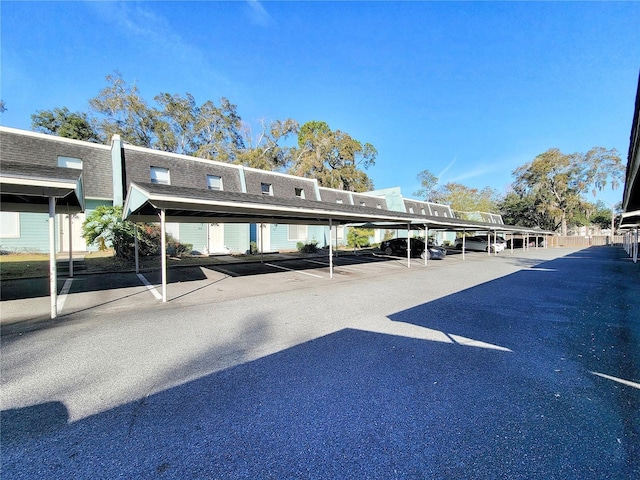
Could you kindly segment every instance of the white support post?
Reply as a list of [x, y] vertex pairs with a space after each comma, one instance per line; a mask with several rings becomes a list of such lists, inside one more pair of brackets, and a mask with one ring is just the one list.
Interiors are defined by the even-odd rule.
[[138, 234], [138, 226], [136, 222], [134, 225], [134, 241], [135, 263], [135, 271], [137, 275], [139, 272], [139, 255]]
[[166, 247], [166, 236], [165, 213], [164, 207], [161, 211], [161, 257], [162, 279], [162, 301], [164, 304], [167, 300], [167, 270]]
[[465, 256], [466, 240], [466, 231], [467, 230], [463, 229], [462, 244], [462, 256], [463, 260], [465, 260]]
[[56, 201], [54, 197], [49, 197], [49, 234], [50, 266], [49, 270], [50, 290], [50, 315], [51, 319], [55, 319], [57, 316], [57, 270], [55, 244], [55, 207]]
[[425, 224], [425, 241], [424, 260], [424, 265], [427, 266], [428, 259], [429, 255], [428, 242], [428, 237], [429, 239], [428, 232], [428, 226], [429, 225]]
[[333, 219], [329, 218], [329, 257], [330, 275], [330, 279], [334, 278], [333, 277], [333, 250], [332, 243], [333, 245], [332, 236], [332, 232], [333, 228], [332, 224], [332, 220]]
[[410, 227], [410, 223], [408, 223], [407, 226], [407, 268], [410, 268], [410, 263], [411, 247], [410, 242], [411, 238], [410, 235], [411, 231]]
[[639, 230], [636, 226], [635, 235], [634, 247], [633, 249], [634, 253], [633, 262], [636, 263], [637, 263], [638, 257], [638, 250], [639, 234]]
[[264, 225], [261, 221], [260, 225], [260, 229], [259, 233], [260, 239], [260, 245], [261, 259], [261, 263], [264, 263], [263, 241], [263, 237], [264, 231], [263, 232]]
[[512, 231], [511, 236], [511, 252], [513, 255], [514, 249], [514, 234]]
[[491, 232], [489, 231], [487, 235], [487, 252], [488, 256], [491, 256]]
[[68, 259], [69, 267], [69, 278], [73, 278], [73, 249], [72, 240], [73, 238], [72, 231], [73, 233], [72, 224], [73, 215], [68, 212], [68, 217], [69, 221], [68, 230], [69, 232], [68, 239], [69, 261]]
[[494, 230], [494, 256], [497, 256], [497, 248], [495, 248], [495, 246], [497, 243], [497, 230]]

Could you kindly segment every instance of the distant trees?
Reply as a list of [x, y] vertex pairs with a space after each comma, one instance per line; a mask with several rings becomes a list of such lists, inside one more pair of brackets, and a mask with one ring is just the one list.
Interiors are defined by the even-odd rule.
[[421, 188], [413, 194], [424, 198], [425, 200], [449, 205], [454, 210], [464, 212], [472, 212], [477, 211], [493, 213], [499, 213], [498, 203], [499, 196], [497, 191], [489, 187], [485, 187], [482, 189], [473, 188], [454, 182], [449, 182], [438, 187], [438, 179], [430, 170], [425, 169], [416, 176], [421, 183]]
[[326, 122], [318, 121], [309, 121], [302, 126], [298, 134], [298, 147], [294, 152], [294, 157], [289, 172], [293, 174], [311, 178], [316, 178], [321, 186], [359, 192], [373, 189], [373, 182], [364, 171], [374, 164], [378, 153], [371, 143], [363, 144], [346, 133], [338, 130], [332, 131]]
[[[560, 228], [562, 235], [567, 235], [568, 226], [572, 219], [584, 213], [584, 201], [582, 196], [588, 192], [596, 193], [610, 183], [615, 190], [624, 176], [624, 167], [616, 150], [607, 150], [601, 147], [594, 147], [586, 153], [563, 154], [557, 147], [548, 150], [514, 171], [513, 193], [523, 202], [528, 203], [529, 216], [534, 212], [543, 215], [546, 220], [554, 222], [552, 230]], [[509, 205], [515, 205], [514, 197]]]
[[[106, 76], [107, 84], [89, 103], [91, 113], [70, 112], [66, 107], [40, 111], [32, 115], [32, 129], [43, 133], [96, 142], [108, 142], [113, 135], [118, 134], [124, 142], [139, 146], [214, 160], [235, 163], [261, 169], [280, 171], [317, 179], [320, 185], [354, 191], [365, 191], [373, 188], [373, 182], [364, 171], [375, 162], [377, 151], [370, 143], [362, 143], [341, 130], [332, 131], [325, 122], [313, 121], [301, 126], [292, 119], [259, 122], [259, 127], [255, 132], [249, 124], [242, 121], [236, 106], [223, 96], [217, 104], [210, 100], [199, 105], [190, 93], [178, 94], [160, 93], [154, 97], [154, 104], [148, 103], [141, 95], [137, 86], [128, 84], [119, 72]], [[298, 142], [290, 142], [292, 136]]]
[[436, 201], [434, 197], [436, 187], [438, 183], [439, 179], [431, 172], [427, 168], [417, 175], [417, 178], [420, 182], [421, 187], [418, 191], [414, 192], [415, 196], [422, 198], [427, 201]]
[[86, 113], [75, 112], [71, 112], [65, 107], [63, 108], [55, 108], [49, 111], [39, 111], [31, 115], [32, 125], [33, 130], [39, 132], [74, 139], [88, 141], [96, 143], [102, 143], [102, 138], [94, 128], [91, 121]]

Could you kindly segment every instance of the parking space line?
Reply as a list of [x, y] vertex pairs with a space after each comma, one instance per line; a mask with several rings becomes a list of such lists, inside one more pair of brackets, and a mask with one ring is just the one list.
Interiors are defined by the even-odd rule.
[[57, 308], [57, 313], [61, 313], [63, 309], [65, 302], [73, 282], [73, 278], [67, 278], [64, 284], [60, 294], [58, 297]]
[[324, 266], [329, 266], [329, 262], [323, 262], [315, 260], [304, 260], [305, 262], [310, 263], [316, 264]]
[[138, 277], [152, 294], [153, 294], [156, 299], [161, 300], [162, 296], [157, 290], [142, 274], [138, 273], [137, 275]]
[[272, 266], [270, 267], [278, 268], [283, 270], [302, 274], [318, 278], [324, 278], [321, 276], [302, 271], [291, 269], [281, 266], [269, 263], [265, 263], [265, 265]]

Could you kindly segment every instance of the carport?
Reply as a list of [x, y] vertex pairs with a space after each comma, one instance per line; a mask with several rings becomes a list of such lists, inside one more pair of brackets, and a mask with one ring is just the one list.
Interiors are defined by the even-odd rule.
[[[425, 238], [428, 238], [429, 229], [433, 230], [463, 232], [462, 257], [464, 261], [466, 252], [465, 243], [465, 235], [467, 231], [485, 231], [489, 232], [487, 235], [489, 242], [492, 234], [495, 242], [498, 232], [511, 233], [512, 239], [511, 248], [513, 252], [513, 234], [518, 233], [528, 237], [529, 233], [538, 236], [552, 234], [538, 228], [534, 228], [482, 222], [461, 219], [426, 216], [417, 220], [413, 220], [408, 226], [405, 222], [400, 224], [368, 222], [361, 224], [351, 225], [366, 228], [391, 229], [425, 230]], [[410, 249], [408, 249], [408, 257], [410, 257]], [[490, 250], [486, 254], [491, 255]], [[425, 265], [427, 262], [427, 258], [425, 258]], [[522, 245], [527, 245], [524, 241]]]
[[[333, 278], [333, 226], [361, 224], [363, 223], [400, 224], [409, 229], [413, 223], [426, 224], [425, 219], [417, 215], [353, 205], [324, 202], [299, 198], [288, 198], [223, 191], [180, 187], [162, 184], [131, 182], [123, 211], [123, 218], [135, 222], [161, 222], [161, 252], [165, 252], [165, 223], [169, 218], [172, 222], [189, 223], [214, 222], [225, 223], [270, 223], [320, 225], [329, 225], [329, 262], [330, 278]], [[167, 268], [166, 255], [162, 254], [162, 301], [166, 303]]]
[[[48, 213], [49, 237], [49, 248], [50, 315], [51, 319], [57, 318], [57, 281], [55, 235], [55, 215], [76, 213], [84, 211], [84, 201], [82, 177], [82, 171], [75, 169], [3, 161], [0, 173], [0, 210], [4, 212], [21, 212]], [[72, 248], [70, 235], [69, 237], [70, 267], [70, 275], [73, 275], [71, 256]]]

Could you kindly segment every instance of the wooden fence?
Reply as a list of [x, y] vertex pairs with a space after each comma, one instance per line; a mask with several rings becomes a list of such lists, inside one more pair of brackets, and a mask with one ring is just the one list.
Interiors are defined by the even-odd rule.
[[[595, 235], [593, 236], [551, 236], [546, 238], [549, 247], [576, 247], [599, 246], [603, 246], [610, 245], [611, 241], [611, 237], [608, 235]], [[623, 240], [623, 236], [619, 235], [613, 236], [613, 245], [622, 245]]]

